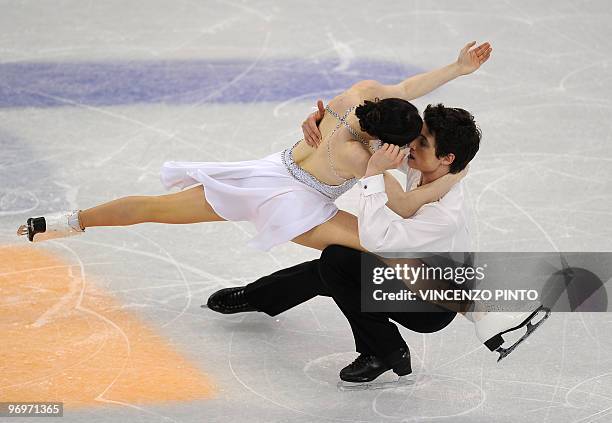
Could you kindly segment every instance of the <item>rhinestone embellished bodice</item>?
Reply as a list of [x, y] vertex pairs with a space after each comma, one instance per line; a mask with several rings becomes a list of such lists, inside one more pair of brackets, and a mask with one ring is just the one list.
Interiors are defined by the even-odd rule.
[[314, 189], [326, 196], [332, 200], [335, 200], [350, 189], [356, 184], [357, 180], [356, 178], [347, 179], [345, 182], [339, 185], [330, 185], [320, 181], [313, 175], [302, 168], [294, 161], [292, 152], [294, 147], [302, 141], [300, 140], [290, 148], [285, 149], [282, 153], [282, 160], [289, 173], [297, 180]]
[[356, 140], [374, 151], [380, 148], [381, 144], [380, 141], [373, 146], [356, 131], [350, 125], [347, 121], [348, 115], [358, 107], [356, 106], [351, 107], [341, 116], [328, 106], [324, 109], [338, 120], [336, 127], [327, 138], [327, 150], [328, 162], [333, 173], [338, 179], [344, 182], [339, 185], [330, 185], [320, 181], [313, 175], [302, 168], [294, 161], [292, 152], [295, 147], [301, 140], [294, 144], [291, 148], [285, 149], [282, 153], [282, 160], [289, 173], [297, 180], [315, 189], [321, 193], [334, 200], [352, 188], [357, 182], [357, 178], [351, 178], [347, 179], [338, 174], [335, 168], [332, 156], [331, 147], [331, 136], [343, 125]]

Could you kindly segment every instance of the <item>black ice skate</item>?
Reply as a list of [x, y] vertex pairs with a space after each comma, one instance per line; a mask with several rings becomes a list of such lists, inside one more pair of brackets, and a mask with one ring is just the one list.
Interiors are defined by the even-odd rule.
[[[401, 386], [414, 384], [414, 378], [408, 375], [412, 373], [409, 350], [406, 348], [399, 351], [400, 358], [396, 361], [392, 367], [387, 366], [383, 361], [375, 356], [366, 354], [361, 354], [349, 365], [344, 368], [340, 371], [340, 381], [337, 386], [339, 390], [346, 391], [395, 388]], [[387, 381], [376, 381], [377, 378], [391, 369], [399, 376], [398, 379]]]
[[216, 312], [224, 314], [233, 314], [237, 313], [259, 311], [247, 301], [245, 290], [245, 287], [234, 287], [218, 290], [209, 297], [206, 305], [202, 305], [201, 307], [206, 308], [206, 307]]

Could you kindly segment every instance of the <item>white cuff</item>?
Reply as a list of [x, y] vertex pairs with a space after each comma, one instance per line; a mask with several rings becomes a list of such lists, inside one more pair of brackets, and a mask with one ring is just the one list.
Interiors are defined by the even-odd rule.
[[378, 193], [385, 192], [384, 174], [379, 174], [368, 177], [360, 179], [361, 194], [366, 196]]

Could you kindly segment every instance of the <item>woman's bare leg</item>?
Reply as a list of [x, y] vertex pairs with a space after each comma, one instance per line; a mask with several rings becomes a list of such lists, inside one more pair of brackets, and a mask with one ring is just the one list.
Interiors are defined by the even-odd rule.
[[101, 226], [122, 226], [148, 222], [176, 224], [184, 224], [225, 220], [213, 211], [213, 209], [206, 199], [204, 189], [202, 185], [171, 194], [155, 196], [132, 196], [124, 197], [81, 211], [78, 216], [82, 228]]
[[340, 245], [363, 251], [367, 251], [360, 244], [359, 239], [357, 217], [347, 212], [340, 210], [334, 217], [326, 222], [295, 238], [292, 241], [299, 244], [316, 249], [321, 250], [328, 246], [333, 244]]

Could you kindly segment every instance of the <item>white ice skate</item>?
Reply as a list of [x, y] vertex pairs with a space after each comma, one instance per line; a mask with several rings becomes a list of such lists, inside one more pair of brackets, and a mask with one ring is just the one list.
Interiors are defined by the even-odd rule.
[[80, 210], [73, 210], [71, 211], [59, 212], [42, 217], [28, 218], [26, 225], [21, 225], [17, 231], [18, 236], [27, 235], [30, 242], [38, 242], [55, 238], [59, 238], [77, 235], [83, 233], [85, 229], [81, 228], [78, 217]]
[[[476, 333], [478, 337], [490, 351], [494, 351], [500, 354], [498, 362], [507, 356], [550, 316], [550, 309], [540, 305], [538, 308], [531, 312], [488, 312], [479, 320], [475, 322]], [[520, 330], [526, 326], [526, 331], [518, 341], [507, 347], [501, 346], [505, 343], [504, 335]]]

